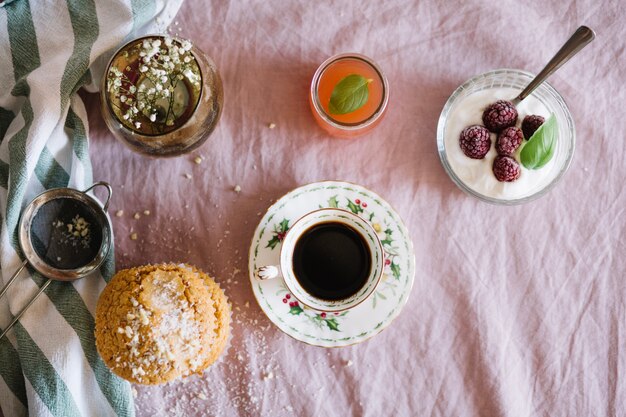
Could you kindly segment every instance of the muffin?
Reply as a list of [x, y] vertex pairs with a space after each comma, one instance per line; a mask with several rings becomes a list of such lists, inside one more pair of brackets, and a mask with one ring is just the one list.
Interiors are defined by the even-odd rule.
[[227, 299], [218, 284], [201, 270], [187, 265], [161, 264], [144, 266], [118, 271], [105, 288], [97, 304], [95, 334], [97, 348], [106, 365], [115, 373], [130, 382], [149, 385], [159, 384], [192, 374], [200, 374], [218, 359], [226, 347], [230, 330], [230, 307]]

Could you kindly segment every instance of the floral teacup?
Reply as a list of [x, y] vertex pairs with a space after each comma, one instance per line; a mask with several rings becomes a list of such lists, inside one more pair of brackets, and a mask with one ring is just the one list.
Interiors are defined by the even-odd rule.
[[[385, 259], [382, 244], [374, 229], [368, 222], [357, 215], [345, 210], [333, 208], [314, 210], [305, 215], [295, 222], [287, 232], [282, 243], [279, 265], [269, 265], [258, 268], [255, 272], [257, 279], [263, 280], [281, 277], [288, 289], [301, 304], [314, 310], [325, 312], [338, 312], [350, 309], [358, 305], [367, 299], [374, 293], [383, 273]], [[363, 285], [355, 292], [345, 298], [331, 300], [318, 297], [305, 289], [298, 279], [294, 269], [294, 252], [298, 242], [309, 229], [326, 223], [338, 223], [347, 227], [358, 234], [365, 245], [370, 267], [369, 271]]]

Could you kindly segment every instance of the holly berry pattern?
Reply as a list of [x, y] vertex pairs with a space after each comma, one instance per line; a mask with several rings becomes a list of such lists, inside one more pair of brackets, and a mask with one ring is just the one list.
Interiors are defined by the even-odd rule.
[[295, 315], [299, 315], [303, 313], [304, 311], [297, 301], [293, 301], [295, 302], [289, 302], [289, 306], [290, 310], [289, 309], [289, 314]]
[[335, 331], [339, 332], [339, 325], [335, 317], [331, 318], [327, 318], [324, 312], [313, 317], [313, 319], [318, 326], [323, 327], [324, 325], [328, 327], [331, 331]]
[[305, 317], [308, 322], [319, 327], [326, 327], [332, 331], [340, 332], [339, 326], [340, 324], [337, 319], [339, 317], [345, 316], [348, 312], [335, 313], [333, 317], [328, 317], [328, 313], [324, 312], [318, 313], [302, 307], [298, 301], [292, 301], [292, 296], [284, 285], [281, 285], [280, 289], [277, 295], [283, 294], [282, 302], [288, 305], [288, 314]]
[[266, 247], [273, 250], [279, 243], [283, 241], [287, 232], [289, 228], [289, 220], [283, 219], [279, 224], [274, 226], [273, 235], [271, 239], [268, 242]]
[[338, 318], [345, 316], [348, 312], [335, 313], [329, 318], [329, 313], [323, 312], [316, 312], [300, 305], [298, 301], [292, 301], [292, 296], [284, 285], [282, 285], [277, 295], [283, 295], [282, 301], [289, 306], [288, 314], [299, 316], [306, 318], [309, 323], [318, 327], [323, 328], [325, 327], [332, 331], [339, 332], [341, 331], [339, 327], [340, 325]]
[[358, 199], [357, 199], [353, 202], [349, 199], [347, 199], [347, 208], [353, 213], [358, 215], [359, 214], [364, 212], [364, 210], [362, 205], [363, 203]]

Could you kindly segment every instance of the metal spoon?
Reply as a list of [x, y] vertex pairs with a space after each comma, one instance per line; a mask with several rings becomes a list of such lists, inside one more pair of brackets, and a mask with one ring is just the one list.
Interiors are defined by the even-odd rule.
[[543, 69], [528, 85], [518, 96], [510, 101], [516, 106], [529, 95], [544, 81], [571, 58], [575, 55], [595, 38], [595, 34], [593, 30], [586, 26], [580, 26]]

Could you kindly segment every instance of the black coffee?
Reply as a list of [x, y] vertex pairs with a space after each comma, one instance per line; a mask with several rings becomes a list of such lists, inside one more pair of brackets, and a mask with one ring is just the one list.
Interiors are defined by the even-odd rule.
[[34, 249], [41, 259], [51, 266], [58, 269], [75, 269], [89, 264], [99, 253], [103, 238], [101, 226], [97, 220], [97, 214], [86, 204], [71, 198], [57, 198], [46, 203], [38, 209], [31, 224], [31, 241]]
[[304, 232], [295, 245], [293, 256], [293, 268], [296, 278], [300, 284], [307, 292], [316, 297], [328, 300], [339, 300], [344, 299], [354, 294], [364, 286], [370, 273], [372, 261], [370, 252], [363, 237], [351, 227], [339, 222], [328, 222], [313, 226]]

